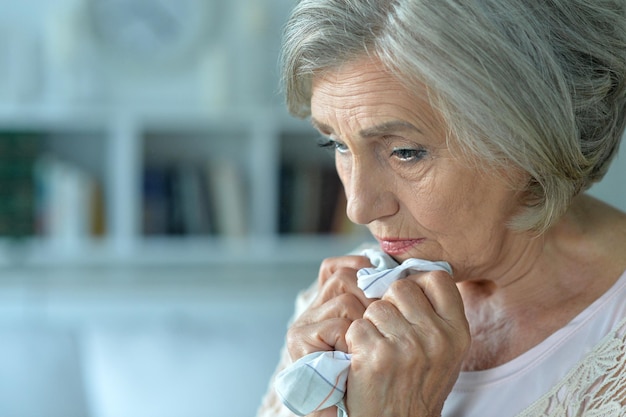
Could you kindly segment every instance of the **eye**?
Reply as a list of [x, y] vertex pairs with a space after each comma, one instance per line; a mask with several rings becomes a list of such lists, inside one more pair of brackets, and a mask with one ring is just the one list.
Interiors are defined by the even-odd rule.
[[328, 149], [332, 151], [336, 151], [340, 153], [344, 153], [348, 152], [348, 150], [347, 146], [335, 140], [326, 137], [322, 137], [318, 142], [319, 147], [324, 149]]
[[392, 151], [391, 155], [397, 158], [402, 161], [408, 161], [406, 162], [414, 161], [418, 161], [422, 159], [426, 156], [427, 152], [425, 149], [415, 149], [397, 148]]

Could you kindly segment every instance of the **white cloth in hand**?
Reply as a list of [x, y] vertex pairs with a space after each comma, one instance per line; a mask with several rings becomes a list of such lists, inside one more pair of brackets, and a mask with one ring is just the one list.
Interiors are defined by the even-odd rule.
[[[277, 375], [274, 386], [284, 405], [297, 415], [303, 416], [336, 405], [338, 409], [338, 415], [348, 417], [343, 403], [351, 355], [337, 351], [323, 351], [309, 354], [301, 358], [283, 370]], [[357, 273], [357, 284], [368, 298], [380, 298], [393, 282], [415, 272], [422, 272], [442, 270], [452, 274], [451, 266], [446, 262], [435, 262], [411, 258], [399, 265], [392, 257], [377, 249], [366, 249], [361, 254], [368, 257], [373, 267], [360, 269]]]
[[445, 271], [451, 275], [452, 271], [450, 266], [447, 262], [439, 261], [436, 262], [413, 258], [408, 259], [399, 265], [395, 260], [385, 253], [379, 250], [373, 249], [365, 249], [362, 254], [369, 258], [374, 267], [370, 268], [363, 268], [357, 271], [357, 285], [364, 293], [369, 298], [381, 298], [393, 282], [409, 275], [415, 272], [423, 272], [440, 270]]

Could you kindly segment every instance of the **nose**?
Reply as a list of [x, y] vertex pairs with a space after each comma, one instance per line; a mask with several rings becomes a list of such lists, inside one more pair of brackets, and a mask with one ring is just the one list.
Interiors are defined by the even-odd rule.
[[376, 220], [391, 216], [397, 212], [399, 206], [393, 190], [393, 185], [387, 177], [386, 173], [369, 165], [359, 163], [354, 161], [348, 169], [342, 170], [338, 168], [339, 175], [343, 183], [347, 201], [347, 215], [350, 220], [357, 224], [366, 225]]

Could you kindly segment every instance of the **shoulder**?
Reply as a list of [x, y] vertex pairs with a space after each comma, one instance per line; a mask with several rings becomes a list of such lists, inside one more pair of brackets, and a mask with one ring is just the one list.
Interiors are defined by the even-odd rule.
[[573, 411], [575, 415], [598, 415], [613, 416], [622, 415], [626, 402], [626, 362], [624, 358], [626, 354], [626, 317], [581, 361], [563, 378], [561, 382], [517, 417], [554, 417], [568, 415]]

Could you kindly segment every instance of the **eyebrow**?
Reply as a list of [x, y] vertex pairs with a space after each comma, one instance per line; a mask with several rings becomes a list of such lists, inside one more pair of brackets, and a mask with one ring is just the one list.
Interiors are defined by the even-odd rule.
[[415, 132], [422, 133], [422, 131], [410, 123], [403, 121], [397, 120], [385, 122], [362, 130], [358, 133], [361, 137], [366, 138], [381, 136], [395, 132], [404, 131], [411, 131]]
[[[422, 133], [422, 131], [412, 124], [401, 120], [391, 120], [393, 121], [384, 122], [380, 124], [364, 129], [359, 132], [359, 136], [363, 138], [369, 138], [386, 135], [394, 132], [403, 131], [413, 131], [418, 133]], [[311, 122], [314, 127], [321, 132], [331, 134], [335, 132], [329, 125], [322, 123], [311, 117]]]

